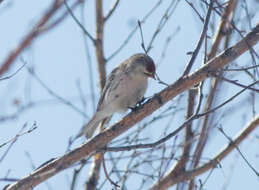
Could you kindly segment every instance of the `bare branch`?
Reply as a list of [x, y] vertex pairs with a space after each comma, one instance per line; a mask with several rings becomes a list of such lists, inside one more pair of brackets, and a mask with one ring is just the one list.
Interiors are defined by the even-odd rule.
[[108, 180], [111, 184], [115, 186], [115, 189], [117, 187], [121, 187], [118, 185], [114, 182], [113, 182], [109, 176], [109, 175], [106, 168], [105, 162], [103, 157], [102, 156], [102, 161], [105, 175]]
[[217, 128], [219, 129], [219, 130], [230, 142], [231, 143], [233, 144], [243, 159], [252, 170], [258, 177], [259, 175], [259, 174], [256, 170], [248, 161], [243, 154], [239, 148], [233, 141], [224, 131], [222, 127]]
[[[103, 6], [103, 0], [97, 0], [95, 1], [95, 5], [96, 23], [95, 21], [96, 29], [96, 38], [95, 49], [97, 62], [99, 85], [99, 89], [101, 93], [105, 85], [106, 79], [106, 61], [104, 57], [104, 48], [103, 43], [104, 43], [103, 39], [104, 27]], [[88, 190], [95, 190], [97, 186], [100, 175], [100, 171], [102, 160], [104, 155], [101, 153], [95, 155], [91, 165], [91, 169], [88, 177], [85, 184], [85, 189]], [[107, 120], [105, 119], [99, 126], [97, 131], [98, 133], [102, 131]]]
[[1, 78], [0, 77], [0, 82], [2, 80], [6, 80], [11, 78], [17, 74], [21, 69], [22, 71], [22, 69], [26, 64], [25, 62], [21, 67], [17, 69], [14, 73], [8, 76]]
[[198, 16], [200, 20], [204, 23], [204, 19], [203, 18], [198, 11], [194, 6], [193, 3], [192, 3], [187, 0], [184, 1], [190, 5], [190, 6]]
[[156, 29], [152, 36], [150, 41], [147, 47], [147, 52], [148, 52], [152, 49], [152, 45], [158, 35], [162, 30], [166, 24], [167, 24], [169, 19], [172, 15], [176, 9], [177, 6], [180, 1], [175, 1], [173, 0], [169, 5], [164, 14], [160, 20]]
[[210, 0], [209, 8], [208, 9], [204, 24], [199, 40], [190, 60], [185, 69], [183, 73], [183, 76], [188, 74], [190, 71], [198, 54], [204, 39], [207, 33], [208, 26], [212, 10], [213, 6], [214, 0]]
[[138, 25], [140, 30], [141, 38], [141, 46], [145, 53], [147, 54], [147, 51], [145, 47], [143, 33], [141, 23], [138, 19]]
[[245, 71], [251, 69], [255, 69], [253, 68], [259, 67], [259, 65], [252, 65], [254, 66], [239, 68], [241, 69], [234, 69], [226, 68], [228, 69], [223, 69], [223, 71]]
[[12, 51], [10, 53], [4, 61], [0, 68], [0, 76], [9, 69], [9, 68], [14, 61], [23, 50], [38, 36], [42, 33], [41, 29], [54, 14], [61, 6], [62, 5], [62, 1], [59, 0], [55, 0], [50, 7], [46, 12], [41, 18], [38, 22], [27, 35], [17, 47]]
[[74, 105], [69, 101], [65, 99], [58, 95], [52, 90], [38, 77], [33, 69], [34, 68], [27, 68], [27, 70], [34, 78], [48, 93], [61, 102], [74, 110], [86, 118], [89, 118], [86, 114]]
[[243, 84], [236, 82], [238, 81], [228, 79], [222, 76], [218, 76], [217, 74], [211, 74], [218, 79], [225, 81], [240, 87], [244, 88], [248, 88], [248, 89], [253, 91], [259, 93], [259, 89], [254, 88], [250, 87], [246, 86], [248, 85], [243, 85]]
[[[194, 115], [190, 116], [186, 121], [184, 121], [182, 125], [181, 125], [175, 130], [166, 136], [159, 140], [153, 143], [143, 144], [133, 145], [121, 147], [106, 147], [100, 150], [103, 151], [115, 151], [113, 152], [122, 151], [128, 151], [137, 149], [150, 148], [157, 146], [165, 142], [174, 136], [187, 126], [194, 120], [207, 115], [213, 112], [214, 112], [225, 105], [230, 102], [252, 86], [258, 83], [259, 83], [259, 81], [255, 81], [257, 82], [254, 82], [231, 97], [219, 105], [205, 112], [199, 114], [198, 115], [197, 110]], [[198, 103], [197, 106], [198, 109], [200, 104], [200, 103]]]
[[[218, 25], [218, 27], [214, 35], [211, 49], [208, 56], [208, 60], [209, 60], [216, 56], [217, 51], [219, 48], [220, 43], [225, 35], [228, 28], [228, 25], [231, 21], [235, 12], [234, 12], [237, 1], [235, 0], [230, 0], [227, 5], [222, 15], [221, 16], [220, 21]], [[209, 132], [208, 125], [209, 117], [213, 117], [213, 115], [205, 115], [202, 122], [201, 130], [201, 134], [197, 144], [194, 151], [194, 159], [192, 162], [192, 166], [190, 167], [196, 168], [200, 160], [202, 154], [208, 138]], [[218, 84], [218, 80], [212, 77], [211, 82], [210, 89], [208, 97], [203, 109], [203, 112], [210, 110], [213, 103], [216, 91]], [[194, 182], [194, 178], [189, 184], [188, 190], [192, 190], [193, 188]], [[216, 9], [213, 10], [216, 12]], [[207, 55], [205, 55], [206, 59]], [[227, 48], [227, 46], [224, 47]]]
[[[136, 27], [132, 30], [128, 36], [116, 50], [112, 53], [110, 54], [112, 55], [108, 56], [107, 61], [111, 60], [114, 56], [115, 56], [126, 46], [137, 30], [138, 29], [138, 25], [136, 25]], [[153, 12], [158, 8], [162, 1], [163, 0], [159, 0], [152, 8], [143, 18], [142, 20], [141, 18], [141, 23], [144, 23], [147, 19], [148, 18], [153, 14], [151, 13], [155, 13]]]
[[218, 163], [227, 156], [230, 152], [234, 150], [236, 146], [242, 142], [254, 129], [259, 126], [259, 115], [257, 115], [252, 121], [247, 124], [247, 125], [233, 141], [233, 142], [226, 145], [224, 149], [221, 151], [212, 159], [207, 163], [202, 165], [203, 166], [191, 170], [179, 173], [169, 173], [162, 179], [161, 179], [150, 188], [148, 189], [150, 190], [154, 190], [165, 189], [171, 186], [180, 182], [192, 179], [196, 176], [198, 176], [213, 168], [215, 168]]
[[107, 14], [108, 15], [104, 16], [104, 22], [106, 22], [114, 12], [116, 9], [120, 1], [121, 0], [114, 0], [114, 2], [111, 8]]
[[[36, 129], [37, 129], [36, 123], [34, 123], [32, 127], [26, 131], [25, 132], [21, 132], [21, 131], [14, 137], [4, 143], [1, 144], [0, 147], [1, 148], [11, 142], [14, 142], [15, 141], [20, 137], [26, 134], [28, 134], [35, 130]], [[26, 127], [26, 124], [25, 125]]]
[[[241, 40], [231, 47], [227, 49], [198, 70], [195, 72], [185, 77], [178, 80], [173, 84], [163, 90], [144, 104], [137, 110], [127, 115], [119, 122], [115, 124], [110, 128], [104, 131], [85, 144], [80, 147], [75, 149], [61, 157], [47, 164], [15, 183], [10, 185], [7, 189], [10, 190], [16, 189], [23, 190], [36, 186], [40, 183], [69, 167], [74, 163], [88, 156], [93, 154], [93, 152], [103, 147], [113, 139], [126, 131], [139, 121], [148, 116], [167, 102], [187, 89], [191, 88], [194, 85], [199, 83], [208, 77], [208, 72], [217, 70], [223, 67], [238, 57], [259, 41], [259, 23], [258, 25]], [[212, 167], [212, 162], [207, 165], [204, 165], [201, 169], [192, 171], [189, 176], [198, 175]], [[255, 121], [251, 125], [255, 128], [259, 121], [259, 117], [257, 117]], [[174, 182], [176, 182], [183, 179], [184, 175], [179, 175]], [[216, 160], [221, 160], [226, 155], [224, 152], [224, 156], [220, 155]]]
[[94, 45], [96, 42], [96, 41], [91, 35], [80, 22], [73, 13], [71, 9], [67, 3], [67, 0], [64, 0], [64, 3], [69, 13], [73, 19], [82, 30], [84, 33], [92, 42]]
[[0, 148], [4, 146], [9, 143], [11, 143], [4, 153], [1, 157], [0, 159], [0, 163], [2, 162], [8, 153], [11, 148], [14, 144], [19, 138], [19, 137], [23, 135], [31, 132], [35, 129], [36, 129], [35, 126], [36, 128], [36, 124], [33, 125], [32, 128], [25, 132], [23, 132], [26, 127], [27, 127], [27, 123], [25, 123], [19, 131], [15, 137], [4, 143], [0, 146]]
[[[70, 15], [68, 11], [69, 10], [65, 10], [61, 16], [60, 16], [55, 20], [43, 27], [41, 31], [44, 32], [49, 30], [52, 29], [57, 26], [64, 21], [65, 18]], [[78, 0], [74, 2], [73, 3], [70, 7], [71, 10], [75, 9], [77, 6], [83, 2], [85, 1], [82, 0]]]

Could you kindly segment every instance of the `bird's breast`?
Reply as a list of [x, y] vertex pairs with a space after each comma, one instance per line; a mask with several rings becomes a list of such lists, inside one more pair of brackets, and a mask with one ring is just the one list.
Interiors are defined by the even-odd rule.
[[114, 112], [124, 112], [128, 110], [128, 108], [132, 108], [136, 106], [136, 105], [143, 97], [146, 91], [147, 87], [147, 78], [135, 77], [134, 77], [123, 75], [117, 82], [113, 84], [106, 97], [105, 98], [104, 106], [103, 107], [107, 108], [107, 110]]
[[121, 95], [121, 102], [120, 102], [125, 111], [130, 107], [135, 107], [138, 102], [142, 99], [146, 91], [147, 87], [147, 79], [140, 78], [134, 77], [136, 78], [130, 78], [127, 80], [123, 81], [122, 85], [123, 93], [119, 94]]

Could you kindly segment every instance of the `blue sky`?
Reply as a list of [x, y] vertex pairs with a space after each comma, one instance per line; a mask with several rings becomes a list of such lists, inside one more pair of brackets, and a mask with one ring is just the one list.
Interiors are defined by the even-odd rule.
[[[21, 178], [32, 172], [31, 162], [25, 152], [29, 152], [33, 163], [36, 167], [51, 158], [63, 155], [66, 151], [69, 137], [77, 134], [86, 119], [76, 111], [56, 100], [33, 78], [29, 74], [25, 68], [9, 80], [0, 82], [0, 104], [1, 110], [0, 115], [7, 115], [16, 111], [18, 107], [13, 104], [13, 100], [17, 99], [24, 106], [30, 101], [38, 103], [24, 112], [20, 116], [13, 120], [0, 123], [1, 132], [0, 139], [0, 144], [13, 137], [26, 122], [30, 128], [35, 121], [38, 128], [30, 134], [21, 137], [13, 146], [7, 156], [0, 165], [0, 177], [4, 177], [10, 168], [9, 177]], [[37, 75], [49, 88], [62, 97], [70, 101], [90, 116], [93, 114], [92, 101], [87, 101], [85, 110], [79, 98], [78, 81], [85, 97], [90, 97], [89, 73], [92, 72], [94, 76], [94, 84], [96, 99], [98, 96], [97, 74], [95, 65], [96, 61], [93, 46], [89, 40], [88, 41], [93, 71], [89, 71], [82, 31], [70, 16], [59, 26], [36, 39], [19, 57], [6, 75], [12, 73], [23, 64], [21, 58], [28, 62], [27, 66], [33, 66]], [[161, 79], [169, 84], [174, 82], [182, 73], [185, 65], [190, 58], [186, 53], [193, 50], [201, 32], [202, 24], [193, 11], [184, 1], [180, 1], [170, 19], [155, 41], [149, 54], [155, 62], [159, 62], [164, 44], [168, 36], [172, 35], [179, 27], [179, 32], [174, 36], [168, 47], [165, 58], [159, 66], [157, 71]], [[0, 21], [1, 25], [0, 46], [0, 60], [4, 60], [8, 53], [19, 43], [53, 1], [39, 0], [11, 1], [7, 0], [0, 4]], [[129, 1], [121, 1], [117, 10], [105, 26], [104, 47], [105, 57], [112, 54], [136, 25], [138, 19], [142, 19], [145, 14], [156, 4], [155, 0]], [[250, 189], [259, 185], [258, 179], [239, 156], [235, 150], [228, 158], [221, 163], [222, 169], [215, 169], [205, 186], [205, 189], [219, 189], [229, 174], [233, 161], [235, 166], [229, 189]], [[234, 135], [253, 117], [248, 105], [247, 111], [234, 110], [233, 116], [221, 123], [227, 134]], [[107, 64], [108, 73], [119, 63], [134, 53], [142, 52], [139, 30], [132, 39], [122, 51]], [[150, 40], [161, 17], [171, 1], [164, 0], [161, 5], [142, 26], [146, 45]], [[254, 136], [259, 133], [257, 129], [240, 147], [254, 167], [258, 168], [258, 140]], [[47, 181], [53, 189], [69, 189], [68, 185], [71, 178], [71, 168], [60, 173]], [[204, 156], [210, 158], [228, 142], [215, 128], [215, 136], [210, 140]], [[95, 30], [94, 21], [94, 5], [92, 1], [87, 1], [84, 14], [87, 30], [93, 35]], [[159, 138], [156, 134], [162, 135], [158, 124], [152, 125], [145, 135], [153, 141]], [[150, 81], [150, 86], [146, 96], [151, 96], [165, 87], [159, 84], [154, 81]], [[228, 98], [238, 89], [226, 83], [225, 92], [220, 99]], [[185, 114], [182, 110], [174, 120], [170, 130], [174, 129], [182, 123]], [[76, 189], [81, 189], [89, 167], [85, 167]], [[235, 61], [241, 65], [246, 65], [250, 57], [246, 54]], [[195, 63], [193, 70], [198, 69], [201, 64], [203, 49]], [[49, 189], [45, 182], [34, 188], [38, 190]], [[180, 107], [184, 108], [186, 103], [186, 92], [180, 103]], [[104, 12], [108, 10], [112, 1], [105, 1]], [[81, 16], [81, 8], [76, 8], [75, 14], [79, 19]], [[225, 107], [230, 109], [233, 104], [242, 102], [242, 98]], [[259, 21], [258, 13], [252, 21], [252, 25]], [[151, 116], [161, 113], [165, 108], [162, 108]], [[119, 120], [122, 116], [117, 114], [113, 120]], [[6, 147], [0, 149], [0, 156], [5, 151]], [[75, 147], [82, 143], [84, 139], [73, 146]], [[0, 188], [7, 184], [0, 182]], [[256, 107], [257, 114], [259, 106], [257, 102]], [[112, 188], [107, 182], [107, 189]], [[253, 11], [256, 7], [248, 7]], [[240, 79], [247, 79], [241, 75]], [[254, 49], [259, 49], [258, 44]], [[224, 116], [222, 111], [219, 116]], [[134, 184], [129, 184], [134, 189]], [[174, 104], [176, 99], [170, 103]], [[151, 180], [147, 187], [151, 185]], [[208, 172], [202, 177], [207, 176]]]

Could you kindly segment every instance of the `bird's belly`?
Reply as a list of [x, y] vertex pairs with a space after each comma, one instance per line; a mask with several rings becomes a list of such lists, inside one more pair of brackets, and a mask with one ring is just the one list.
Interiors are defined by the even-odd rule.
[[121, 110], [118, 111], [120, 112], [124, 112], [128, 110], [128, 108], [134, 108], [139, 101], [141, 101], [144, 96], [145, 93], [147, 88], [147, 81], [132, 81], [132, 82], [125, 83], [123, 87], [127, 93], [121, 94], [120, 103]]
[[141, 80], [134, 78], [135, 79], [125, 77], [121, 79], [117, 86], [113, 90], [109, 91], [109, 95], [105, 97], [105, 101], [104, 104], [103, 109], [105, 108], [104, 112], [113, 112], [111, 113], [118, 112], [125, 112], [130, 108], [134, 108], [139, 101], [142, 100], [147, 88], [147, 80]]

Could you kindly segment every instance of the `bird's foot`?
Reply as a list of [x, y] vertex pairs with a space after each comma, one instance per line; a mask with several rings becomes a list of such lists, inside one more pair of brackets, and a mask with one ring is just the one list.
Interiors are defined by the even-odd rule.
[[140, 101], [137, 102], [137, 106], [141, 106], [146, 99], [144, 96]]
[[136, 111], [143, 103], [146, 99], [144, 96], [140, 101], [138, 101], [135, 107], [130, 107], [128, 108], [132, 110], [130, 111]]
[[137, 106], [133, 107], [128, 107], [132, 112], [136, 111], [139, 107], [140, 106]]

